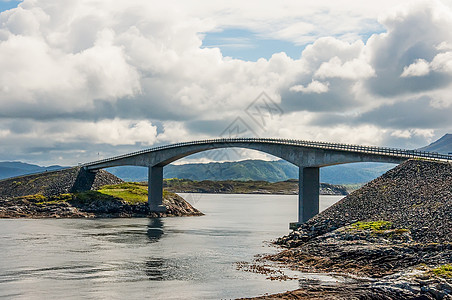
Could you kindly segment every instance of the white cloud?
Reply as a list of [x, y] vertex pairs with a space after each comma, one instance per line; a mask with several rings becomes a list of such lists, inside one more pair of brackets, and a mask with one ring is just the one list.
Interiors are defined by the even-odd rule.
[[105, 120], [98, 122], [91, 122], [71, 124], [70, 136], [66, 136], [61, 140], [62, 142], [73, 139], [81, 141], [85, 140], [96, 144], [125, 145], [133, 145], [138, 143], [147, 146], [153, 145], [155, 143], [157, 134], [157, 129], [151, 122], [142, 120], [137, 122], [128, 120]]
[[413, 77], [424, 76], [430, 73], [430, 69], [429, 65], [427, 61], [423, 59], [417, 59], [415, 62], [406, 67], [404, 67], [403, 74], [402, 72], [401, 77]]
[[431, 63], [431, 68], [436, 71], [441, 72], [452, 74], [452, 51], [448, 51], [450, 52], [446, 52], [437, 54]]
[[327, 82], [322, 82], [314, 80], [313, 81], [306, 86], [306, 87], [302, 85], [296, 85], [290, 88], [291, 91], [306, 93], [306, 94], [315, 93], [319, 94], [328, 92], [329, 88], [329, 83]]
[[[61, 151], [56, 157], [65, 153], [62, 144], [73, 143], [78, 151], [85, 150], [84, 139], [96, 145], [107, 144], [123, 152], [127, 145], [136, 147], [216, 136], [222, 132], [223, 125], [244, 114], [244, 109], [264, 90], [286, 113], [265, 135], [374, 144], [386, 141], [388, 137], [404, 139], [407, 128], [393, 128], [385, 124], [386, 115], [382, 114], [363, 126], [356, 116], [375, 111], [383, 105], [393, 105], [422, 97], [428, 99], [419, 110], [440, 106], [449, 110], [451, 78], [452, 13], [450, 8], [434, 0], [400, 7], [393, 13], [393, 1], [366, 2], [322, 0], [310, 3], [286, 1], [282, 5], [273, 1], [233, 1], [224, 6], [202, 0], [166, 2], [128, 0], [114, 1], [62, 1], [25, 0], [18, 8], [0, 13], [0, 121], [7, 120], [0, 134], [10, 146], [0, 146], [0, 154], [7, 154], [25, 146], [27, 141], [36, 147], [43, 142], [35, 137], [40, 135]], [[292, 59], [282, 52], [254, 62], [224, 57], [218, 48], [202, 48], [203, 33], [224, 28], [243, 28], [265, 38], [276, 38], [298, 44], [309, 42], [298, 59]], [[420, 124], [408, 132], [445, 130], [432, 122], [428, 126]], [[340, 113], [335, 123], [321, 124], [322, 115]], [[387, 14], [377, 22], [378, 15], [389, 10]], [[195, 121], [202, 125], [191, 126]], [[17, 123], [31, 123], [26, 126]]]
[[323, 63], [320, 67], [316, 72], [314, 76], [321, 79], [330, 78], [338, 78], [356, 80], [371, 77], [375, 75], [373, 68], [363, 59], [353, 59], [349, 61], [343, 62], [338, 57], [334, 57], [327, 62]]
[[433, 130], [429, 129], [414, 129], [410, 130], [395, 130], [391, 132], [390, 136], [405, 139], [409, 139], [413, 137], [414, 136], [418, 136], [422, 137], [426, 139], [430, 139], [434, 137], [434, 133]]

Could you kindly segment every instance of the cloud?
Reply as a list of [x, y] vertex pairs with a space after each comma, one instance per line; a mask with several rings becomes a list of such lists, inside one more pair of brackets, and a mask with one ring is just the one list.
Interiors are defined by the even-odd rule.
[[[426, 62], [429, 62], [443, 50], [438, 50], [438, 46], [445, 42], [447, 43], [452, 40], [452, 34], [449, 29], [452, 25], [451, 9], [436, 1], [424, 1], [402, 7], [380, 18], [380, 22], [388, 29], [387, 33], [372, 35], [366, 45], [369, 61], [375, 71], [375, 76], [369, 79], [366, 84], [370, 92], [376, 95], [386, 97], [395, 97], [406, 94], [434, 90], [448, 85], [451, 79], [449, 75], [438, 72], [427, 72]], [[418, 74], [422, 74], [421, 78]]]
[[328, 92], [329, 88], [328, 89], [329, 83], [327, 82], [323, 83], [319, 81], [314, 80], [310, 83], [306, 86], [306, 87], [302, 85], [296, 85], [290, 88], [290, 91], [306, 93], [306, 94], [315, 93], [319, 94]]
[[344, 63], [338, 57], [334, 57], [327, 62], [323, 63], [313, 76], [323, 79], [328, 78], [339, 78], [355, 80], [362, 78], [366, 78], [371, 77], [375, 75], [375, 73], [371, 66], [367, 64], [365, 60], [355, 58], [355, 59], [348, 61]]
[[402, 71], [401, 77], [410, 77], [423, 76], [427, 75], [430, 71], [430, 68], [428, 62], [423, 59], [418, 59], [412, 64], [404, 68], [403, 73]]
[[[286, 2], [282, 6], [270, 1], [233, 1], [225, 6], [199, 0], [189, 4], [185, 2], [101, 1], [92, 2], [74, 1], [63, 3], [58, 1], [26, 0], [17, 8], [0, 13], [0, 136], [2, 140], [0, 155], [11, 157], [11, 152], [44, 160], [45, 150], [69, 163], [72, 158], [66, 153], [79, 153], [72, 160], [95, 158], [96, 148], [103, 148], [110, 154], [166, 143], [217, 136], [237, 117], [246, 117], [245, 109], [264, 90], [285, 114], [274, 120], [271, 128], [259, 132], [260, 136], [315, 139], [360, 143], [408, 143], [410, 138], [421, 144], [431, 138], [430, 134], [414, 134], [423, 131], [437, 135], [452, 128], [448, 120], [452, 103], [449, 96], [452, 83], [452, 15], [450, 7], [436, 1], [412, 3], [393, 9], [393, 2], [384, 0], [377, 3], [354, 3], [347, 1], [318, 1], [311, 3]], [[239, 27], [262, 38], [277, 39], [306, 46], [297, 59], [290, 58], [283, 52], [253, 62], [227, 57], [216, 47], [202, 48], [202, 40], [206, 32]]]

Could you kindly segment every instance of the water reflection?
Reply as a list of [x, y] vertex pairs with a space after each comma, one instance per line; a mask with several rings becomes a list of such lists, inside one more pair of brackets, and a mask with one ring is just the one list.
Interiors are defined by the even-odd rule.
[[[148, 259], [145, 263], [145, 272], [149, 280], [161, 281], [165, 279], [166, 259], [159, 257], [154, 257]], [[151, 218], [147, 226], [147, 233], [146, 233], [150, 243], [155, 243], [160, 240], [164, 233], [163, 228], [164, 224], [162, 218]]]
[[156, 242], [162, 237], [164, 233], [163, 228], [164, 224], [162, 219], [160, 218], [151, 218], [149, 223], [147, 227], [147, 238], [148, 236], [150, 242], [152, 243]]
[[151, 258], [146, 261], [145, 266], [145, 272], [148, 277], [149, 280], [157, 281], [161, 281], [165, 279], [166, 264], [166, 260], [162, 258]]

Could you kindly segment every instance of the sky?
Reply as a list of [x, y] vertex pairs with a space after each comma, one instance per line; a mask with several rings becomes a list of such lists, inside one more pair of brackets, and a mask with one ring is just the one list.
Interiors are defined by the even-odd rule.
[[[452, 130], [452, 0], [434, 1], [359, 1], [355, 0], [281, 1], [219, 1], [55, 0], [0, 1], [0, 161], [16, 160], [44, 165], [71, 165], [171, 143], [221, 137], [269, 137], [394, 147], [412, 149], [426, 145]], [[253, 151], [240, 151], [234, 159], [273, 159], [265, 154]], [[186, 158], [184, 162], [226, 160], [216, 155], [206, 153]]]

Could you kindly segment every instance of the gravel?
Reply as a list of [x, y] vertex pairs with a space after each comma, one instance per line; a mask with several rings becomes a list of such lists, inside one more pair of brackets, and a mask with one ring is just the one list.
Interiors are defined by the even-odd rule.
[[420, 160], [410, 160], [403, 163], [357, 190], [326, 210], [316, 216], [288, 235], [279, 239], [276, 243], [289, 247], [295, 247], [318, 236], [358, 221], [376, 221], [381, 220], [393, 222], [394, 228], [409, 229], [414, 242], [431, 243], [440, 243], [452, 241], [452, 164], [439, 162]]

